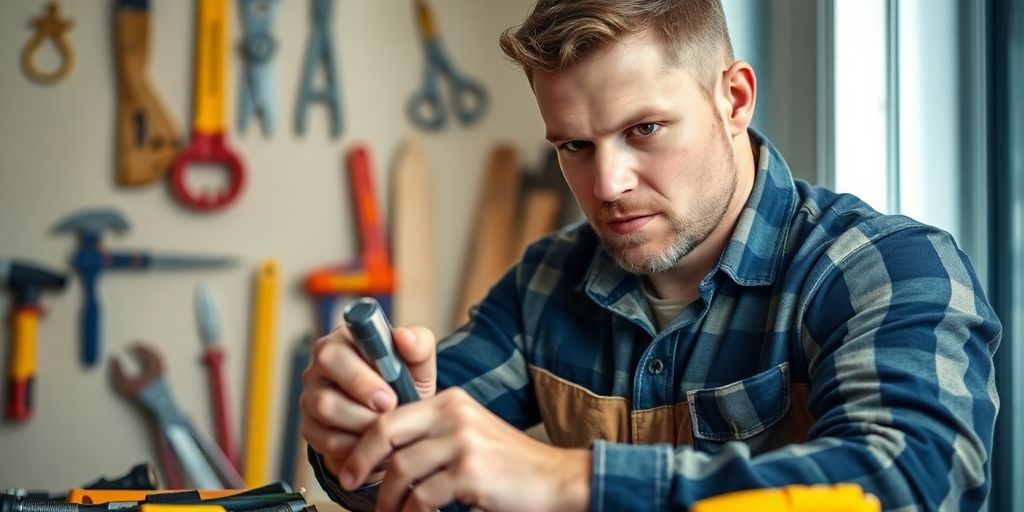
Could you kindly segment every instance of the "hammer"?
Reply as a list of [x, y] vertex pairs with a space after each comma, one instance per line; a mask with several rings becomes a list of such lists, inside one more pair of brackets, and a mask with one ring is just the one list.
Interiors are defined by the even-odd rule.
[[32, 387], [36, 369], [37, 326], [39, 316], [45, 312], [40, 303], [40, 295], [44, 288], [62, 289], [65, 285], [65, 276], [38, 266], [24, 262], [0, 260], [0, 285], [5, 285], [14, 291], [14, 308], [12, 314], [12, 345], [9, 372], [9, 384], [6, 416], [13, 420], [26, 420], [31, 416], [32, 404]]
[[54, 229], [55, 233], [77, 233], [79, 242], [72, 259], [72, 265], [82, 280], [84, 299], [81, 321], [82, 362], [87, 366], [95, 366], [99, 360], [100, 322], [100, 306], [97, 291], [98, 280], [102, 270], [138, 270], [154, 268], [184, 269], [201, 268], [219, 268], [234, 265], [234, 259], [225, 257], [155, 255], [140, 251], [114, 253], [103, 250], [100, 237], [107, 230], [122, 232], [128, 229], [128, 222], [119, 212], [111, 208], [98, 208], [73, 213], [57, 224]]

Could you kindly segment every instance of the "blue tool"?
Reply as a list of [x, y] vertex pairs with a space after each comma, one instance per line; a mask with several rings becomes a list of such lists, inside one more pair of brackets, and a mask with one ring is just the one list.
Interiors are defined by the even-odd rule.
[[400, 404], [417, 401], [419, 396], [407, 367], [395, 350], [391, 332], [391, 326], [379, 303], [373, 298], [363, 297], [348, 305], [343, 313], [346, 324], [356, 343], [356, 347], [365, 359], [372, 364], [397, 395]]
[[415, 0], [415, 4], [421, 39], [425, 53], [425, 73], [423, 87], [410, 98], [407, 107], [407, 112], [411, 120], [421, 128], [432, 131], [440, 129], [446, 124], [447, 116], [439, 88], [439, 84], [442, 74], [448, 78], [450, 96], [455, 113], [461, 123], [472, 124], [481, 118], [488, 106], [488, 95], [482, 85], [478, 82], [458, 73], [450, 62], [440, 40], [436, 22], [425, 0]]
[[[312, 19], [313, 29], [308, 43], [299, 100], [297, 116], [297, 132], [304, 135], [307, 122], [307, 107], [311, 101], [324, 101], [330, 109], [331, 121], [331, 135], [337, 138], [342, 132], [342, 125], [338, 77], [336, 71], [331, 33], [331, 25], [333, 18], [334, 0], [312, 0]], [[324, 67], [325, 84], [322, 89], [315, 89], [313, 84], [318, 64]]]
[[273, 79], [274, 73], [273, 58], [277, 48], [277, 42], [270, 32], [280, 10], [280, 0], [239, 0], [243, 28], [242, 53], [245, 59], [245, 75], [241, 83], [240, 103], [238, 123], [240, 131], [245, 132], [252, 118], [258, 117], [262, 120], [263, 132], [266, 136], [272, 133], [275, 123], [275, 108], [276, 87]]

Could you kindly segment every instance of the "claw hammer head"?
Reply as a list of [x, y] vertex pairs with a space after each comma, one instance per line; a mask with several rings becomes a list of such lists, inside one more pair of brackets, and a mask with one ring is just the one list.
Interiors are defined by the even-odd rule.
[[62, 219], [54, 228], [54, 233], [64, 233], [73, 232], [81, 236], [93, 236], [98, 237], [107, 230], [124, 231], [130, 227], [127, 221], [117, 210], [110, 208], [98, 208], [76, 212]]

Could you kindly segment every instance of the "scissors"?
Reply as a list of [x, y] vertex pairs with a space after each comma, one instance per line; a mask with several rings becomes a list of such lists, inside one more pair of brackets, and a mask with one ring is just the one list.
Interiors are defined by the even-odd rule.
[[414, 0], [422, 44], [425, 52], [426, 63], [423, 87], [410, 98], [407, 107], [407, 112], [411, 120], [422, 129], [433, 131], [441, 128], [447, 123], [447, 116], [439, 89], [440, 75], [444, 75], [448, 78], [450, 93], [455, 113], [461, 123], [472, 124], [481, 118], [488, 106], [488, 96], [482, 85], [478, 82], [458, 73], [451, 63], [441, 43], [435, 19], [425, 0]]

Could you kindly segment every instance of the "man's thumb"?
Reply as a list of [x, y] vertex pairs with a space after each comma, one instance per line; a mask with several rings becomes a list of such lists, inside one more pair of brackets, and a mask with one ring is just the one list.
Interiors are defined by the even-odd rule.
[[414, 327], [398, 327], [392, 330], [393, 340], [398, 353], [407, 365], [421, 398], [432, 397], [436, 392], [436, 344], [435, 337], [429, 329], [422, 327], [416, 326]]

